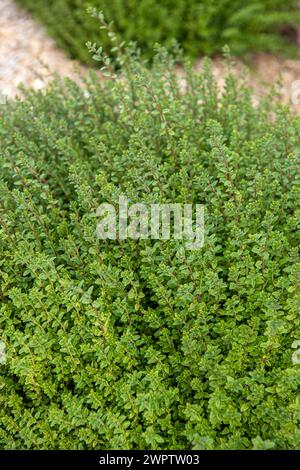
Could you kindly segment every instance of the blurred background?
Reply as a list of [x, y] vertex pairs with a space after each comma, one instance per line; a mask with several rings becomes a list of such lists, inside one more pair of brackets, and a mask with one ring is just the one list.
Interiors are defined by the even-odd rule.
[[122, 41], [134, 41], [140, 48], [143, 57], [152, 60], [154, 44], [158, 42], [170, 49], [175, 39], [183, 49], [184, 55], [191, 58], [197, 68], [201, 68], [204, 56], [210, 56], [214, 63], [214, 73], [222, 86], [224, 71], [222, 52], [224, 45], [228, 45], [234, 58], [236, 73], [240, 74], [245, 63], [250, 69], [249, 82], [253, 87], [257, 99], [268, 90], [268, 85], [274, 85], [279, 78], [282, 80], [281, 98], [299, 112], [297, 80], [300, 80], [300, 18], [298, 1], [290, 0], [248, 0], [151, 0], [0, 0], [0, 90], [3, 96], [14, 97], [19, 94], [19, 84], [39, 89], [44, 88], [55, 73], [77, 79], [76, 68], [85, 73], [88, 69], [97, 65], [92, 59], [86, 45], [87, 41], [95, 42], [107, 49], [109, 45], [107, 36], [100, 30], [98, 21], [86, 12], [89, 5], [103, 11], [108, 22], [113, 20], [113, 27]]

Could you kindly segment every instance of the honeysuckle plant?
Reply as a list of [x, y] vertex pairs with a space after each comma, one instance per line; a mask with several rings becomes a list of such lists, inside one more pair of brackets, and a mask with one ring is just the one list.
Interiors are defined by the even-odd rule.
[[[1, 279], [0, 338], [5, 346], [5, 363], [0, 363], [0, 447], [4, 449], [294, 449], [300, 446], [300, 367], [293, 357], [295, 342], [300, 340], [299, 246], [300, 242], [299, 118], [274, 101], [273, 95], [254, 106], [250, 89], [229, 72], [223, 94], [217, 89], [208, 60], [200, 74], [186, 64], [184, 81], [174, 73], [174, 58], [159, 50], [150, 69], [128, 52], [121, 68], [111, 70], [111, 79], [101, 81], [92, 73], [81, 87], [69, 80], [55, 82], [45, 91], [27, 91], [25, 101], [10, 101], [0, 109], [0, 275]], [[131, 201], [149, 203], [189, 203], [205, 205], [205, 244], [200, 250], [188, 250], [182, 240], [100, 240], [96, 238], [97, 208], [101, 202], [116, 204], [121, 194]]]

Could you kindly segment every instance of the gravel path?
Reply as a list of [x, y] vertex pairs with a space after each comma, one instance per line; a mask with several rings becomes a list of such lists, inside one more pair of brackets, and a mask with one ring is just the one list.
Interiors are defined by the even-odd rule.
[[[293, 110], [300, 114], [300, 60], [292, 60], [265, 53], [256, 53], [251, 59], [250, 63], [246, 63], [249, 69], [248, 80], [249, 84], [254, 90], [254, 99], [256, 101], [270, 90], [270, 86], [276, 85], [280, 81], [281, 85], [280, 92], [281, 99], [283, 103], [290, 105]], [[224, 82], [223, 78], [226, 73], [224, 62], [220, 59], [214, 59], [214, 73], [221, 87]], [[239, 60], [235, 60], [235, 70], [238, 75], [242, 75], [244, 64]], [[202, 59], [197, 62], [197, 68], [201, 69]]]
[[13, 0], [0, 0], [0, 91], [8, 97], [14, 97], [18, 91], [17, 87], [21, 83], [36, 89], [42, 88], [48, 82], [51, 77], [51, 72], [57, 72], [64, 76], [75, 77], [74, 66], [75, 62], [69, 59], [64, 52], [60, 51], [55, 45], [51, 38], [48, 37], [43, 28], [32, 19], [25, 11], [15, 4]]
[[[22, 83], [27, 86], [39, 89], [45, 86], [51, 78], [53, 72], [76, 79], [74, 67], [77, 63], [69, 59], [66, 54], [57, 48], [52, 40], [47, 35], [42, 27], [37, 23], [12, 0], [0, 0], [0, 93], [13, 97], [18, 93], [18, 85]], [[274, 84], [281, 75], [283, 80], [282, 97], [285, 102], [294, 101], [291, 105], [300, 114], [300, 61], [281, 58], [271, 55], [261, 53], [252, 58], [251, 67], [250, 82], [254, 89], [257, 98], [265, 93], [268, 84]], [[215, 76], [222, 85], [224, 73], [224, 66], [221, 60], [216, 59], [214, 63]], [[242, 67], [241, 61], [236, 61], [236, 69], [239, 74]], [[200, 68], [203, 61], [199, 60], [196, 67]], [[84, 66], [80, 66], [81, 70], [85, 70]]]

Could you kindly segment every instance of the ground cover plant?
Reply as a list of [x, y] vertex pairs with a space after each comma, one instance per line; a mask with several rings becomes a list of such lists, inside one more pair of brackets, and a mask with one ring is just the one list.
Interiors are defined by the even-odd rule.
[[[73, 56], [84, 62], [91, 63], [91, 59], [84, 45], [87, 40], [99, 41], [99, 30], [97, 22], [92, 20], [85, 10], [90, 5], [102, 10], [109, 21], [114, 21], [115, 28], [122, 40], [135, 40], [146, 55], [153, 56], [153, 45], [157, 42], [168, 47], [175, 38], [192, 58], [203, 54], [210, 55], [222, 52], [223, 45], [228, 44], [234, 54], [244, 54], [245, 52], [264, 51], [278, 52], [289, 49], [289, 42], [280, 33], [283, 27], [300, 23], [298, 0], [250, 0], [246, 2], [242, 0], [140, 0], [53, 0], [45, 2], [44, 0], [18, 0], [24, 6], [47, 26], [49, 32], [55, 38], [59, 45], [63, 47]], [[107, 35], [101, 34], [100, 38], [102, 46], [107, 46]]]
[[[0, 447], [4, 449], [294, 449], [300, 446], [300, 371], [295, 349], [300, 339], [299, 253], [300, 237], [299, 135], [300, 120], [274, 101], [274, 95], [254, 107], [249, 89], [229, 73], [223, 95], [218, 92], [208, 61], [199, 75], [186, 63], [184, 81], [174, 73], [174, 59], [159, 48], [151, 69], [135, 58], [135, 52], [117, 50], [116, 66], [122, 78], [118, 78], [108, 59], [90, 45], [111, 78], [103, 81], [91, 74], [82, 88], [71, 81], [55, 82], [46, 92], [27, 92], [24, 102], [9, 102], [0, 108], [0, 275], [1, 279], [0, 338], [7, 349], [0, 365]], [[117, 205], [120, 194], [134, 202], [155, 203], [199, 203], [205, 205], [205, 243], [202, 249], [189, 251], [182, 240], [98, 240], [96, 236], [96, 209], [102, 201]]]

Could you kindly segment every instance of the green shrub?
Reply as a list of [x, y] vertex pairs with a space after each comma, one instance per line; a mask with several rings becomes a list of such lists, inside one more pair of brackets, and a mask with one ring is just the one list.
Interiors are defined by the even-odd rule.
[[[241, 0], [123, 0], [53, 0], [45, 2], [44, 0], [18, 0], [22, 5], [26, 7], [47, 26], [50, 33], [70, 54], [84, 62], [90, 63], [90, 57], [84, 45], [87, 40], [95, 41], [99, 40], [99, 28], [97, 22], [91, 19], [86, 12], [87, 4], [102, 10], [109, 21], [114, 21], [115, 28], [123, 39], [136, 41], [146, 55], [152, 55], [153, 45], [157, 42], [169, 47], [173, 39], [177, 40], [191, 57], [196, 57], [200, 54], [212, 55], [220, 52], [226, 43], [236, 55], [259, 50], [277, 52], [288, 48], [288, 43], [279, 34], [281, 26], [299, 23], [298, 0], [249, 0], [245, 2]], [[107, 46], [106, 34], [100, 35], [102, 45]]]
[[[300, 120], [267, 99], [254, 108], [248, 88], [228, 74], [225, 92], [220, 97], [208, 63], [200, 76], [186, 66], [186, 83], [173, 74], [173, 61], [160, 51], [151, 70], [126, 57], [122, 79], [99, 81], [92, 74], [83, 90], [71, 81], [56, 82], [45, 92], [28, 92], [25, 102], [11, 102], [0, 108], [0, 143], [1, 205], [0, 213], [1, 339], [6, 346], [6, 363], [1, 365], [0, 445], [2, 449], [245, 449], [260, 448], [295, 449], [300, 447], [300, 368], [292, 362], [293, 344], [299, 338], [300, 213], [299, 158]], [[187, 250], [182, 240], [97, 240], [95, 211], [101, 202], [116, 204], [121, 193], [134, 202], [205, 203], [205, 246], [199, 250]]]

